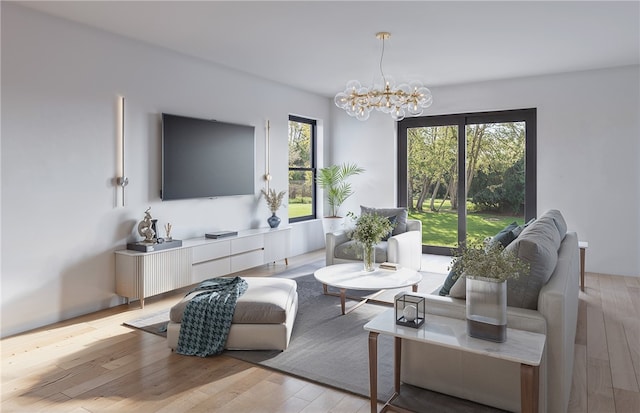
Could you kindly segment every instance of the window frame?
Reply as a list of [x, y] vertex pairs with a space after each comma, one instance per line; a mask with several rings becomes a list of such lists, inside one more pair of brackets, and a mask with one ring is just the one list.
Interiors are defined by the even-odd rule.
[[289, 115], [288, 122], [295, 122], [309, 124], [311, 129], [310, 144], [310, 167], [305, 168], [301, 167], [292, 167], [288, 164], [288, 172], [296, 171], [311, 172], [312, 179], [311, 192], [311, 214], [297, 217], [289, 218], [290, 223], [307, 221], [317, 219], [316, 196], [316, 184], [315, 186], [317, 169], [316, 162], [316, 148], [317, 122], [316, 120], [294, 115]]
[[[397, 195], [398, 207], [409, 208], [408, 179], [408, 162], [407, 155], [408, 147], [407, 132], [409, 128], [452, 125], [458, 125], [458, 171], [463, 175], [458, 177], [458, 193], [464, 193], [466, 185], [465, 179], [466, 159], [466, 126], [476, 124], [524, 121], [526, 123], [525, 138], [525, 206], [524, 210], [525, 222], [536, 217], [537, 211], [537, 108], [522, 109], [438, 115], [406, 118], [397, 123]], [[465, 241], [466, 233], [466, 202], [460, 202], [458, 206], [458, 241], [460, 245]], [[446, 247], [422, 245], [423, 253], [443, 255], [451, 255], [451, 249]]]

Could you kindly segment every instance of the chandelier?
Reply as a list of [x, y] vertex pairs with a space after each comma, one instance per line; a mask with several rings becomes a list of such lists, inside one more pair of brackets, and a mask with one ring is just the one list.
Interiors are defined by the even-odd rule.
[[390, 32], [377, 32], [376, 38], [382, 40], [382, 51], [379, 65], [382, 81], [382, 85], [374, 85], [370, 88], [364, 87], [356, 80], [352, 80], [347, 83], [344, 91], [336, 94], [334, 101], [337, 106], [343, 109], [351, 116], [363, 121], [368, 119], [371, 111], [375, 109], [384, 113], [389, 113], [395, 121], [400, 121], [408, 114], [412, 116], [418, 116], [422, 114], [423, 110], [432, 104], [432, 96], [430, 90], [420, 82], [403, 83], [396, 87], [391, 80], [385, 77], [382, 67], [384, 52], [384, 41], [390, 37]]

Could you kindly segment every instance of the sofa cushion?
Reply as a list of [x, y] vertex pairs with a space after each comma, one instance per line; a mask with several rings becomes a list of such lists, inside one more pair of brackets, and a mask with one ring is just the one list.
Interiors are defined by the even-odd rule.
[[451, 288], [449, 294], [449, 296], [453, 298], [466, 299], [466, 277], [460, 275]]
[[[511, 243], [521, 232], [523, 228], [522, 226], [518, 226], [517, 222], [513, 222], [504, 228], [488, 241], [487, 247], [492, 247], [495, 243], [500, 242], [504, 248]], [[456, 263], [454, 262], [450, 272], [445, 280], [443, 285], [439, 292], [439, 296], [446, 296], [450, 294], [450, 291], [458, 278], [455, 277], [455, 267]], [[464, 294], [463, 296], [460, 298], [464, 298]]]
[[561, 240], [565, 237], [567, 230], [567, 224], [559, 210], [552, 209], [545, 212], [541, 217], [550, 216], [553, 220], [559, 233]]
[[518, 226], [517, 222], [513, 222], [505, 227], [499, 232], [494, 236], [493, 236], [489, 242], [489, 247], [495, 246], [494, 245], [499, 242], [504, 248], [508, 245], [516, 238], [516, 234], [513, 232]]
[[439, 291], [439, 295], [442, 296], [446, 296], [450, 294], [450, 290], [455, 283], [458, 278], [458, 277], [455, 276], [456, 267], [457, 267], [459, 261], [454, 261], [452, 265], [451, 269], [444, 282], [442, 287]]
[[406, 208], [373, 208], [361, 206], [361, 214], [376, 214], [381, 215], [387, 217], [396, 216], [396, 225], [392, 232], [392, 235], [397, 235], [406, 232], [407, 228], [407, 218], [408, 216]]
[[521, 234], [525, 227], [523, 226], [525, 225], [520, 225], [510, 231], [513, 236], [514, 241], [520, 234]]
[[[297, 283], [293, 280], [283, 278], [267, 277], [242, 277], [248, 284], [247, 292], [238, 298], [232, 322], [234, 324], [280, 324], [286, 321], [287, 314], [295, 300], [297, 293]], [[170, 310], [170, 321], [180, 323], [189, 300], [198, 293], [196, 292], [186, 296]]]
[[520, 274], [519, 279], [507, 279], [507, 306], [537, 310], [538, 294], [543, 285], [547, 283], [553, 272], [557, 262], [557, 256], [561, 241], [560, 236], [553, 218], [549, 216], [542, 216], [524, 230], [516, 240], [505, 249], [515, 254], [530, 265], [529, 274]]
[[[354, 260], [363, 260], [363, 247], [354, 240], [350, 240], [336, 246], [334, 250], [334, 257], [339, 259]], [[375, 245], [375, 262], [379, 263], [387, 261], [387, 241], [383, 241]]]
[[529, 221], [522, 225], [517, 226], [516, 228], [512, 230], [512, 232], [515, 238], [514, 239], [518, 237], [522, 232], [522, 231], [534, 222], [535, 222], [536, 218], [533, 218], [529, 220]]

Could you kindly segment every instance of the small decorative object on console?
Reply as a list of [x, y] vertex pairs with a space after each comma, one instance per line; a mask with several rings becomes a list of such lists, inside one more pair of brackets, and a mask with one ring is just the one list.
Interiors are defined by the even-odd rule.
[[417, 328], [424, 324], [425, 318], [425, 298], [418, 296], [402, 293], [395, 296], [395, 316], [396, 324], [413, 328]]
[[153, 243], [141, 242], [131, 243], [127, 243], [127, 249], [140, 252], [151, 252], [164, 250], [173, 248], [182, 247], [182, 240], [174, 240], [169, 241], [163, 240], [163, 242]]
[[208, 233], [205, 234], [205, 238], [214, 239], [218, 239], [218, 238], [234, 236], [238, 234], [238, 232], [237, 231], [227, 230], [222, 230], [224, 231], [219, 231]]
[[151, 207], [148, 207], [145, 212], [145, 216], [143, 220], [139, 223], [137, 229], [140, 236], [144, 237], [143, 242], [152, 244], [156, 242], [154, 239], [156, 234], [153, 229], [154, 223], [149, 211], [150, 211]]
[[166, 223], [164, 227], [166, 236], [164, 237], [165, 241], [171, 241], [172, 239], [171, 233], [172, 225], [171, 223]]
[[143, 220], [139, 222], [137, 230], [140, 235], [144, 237], [142, 241], [130, 243], [127, 243], [127, 249], [142, 252], [151, 252], [180, 247], [182, 246], [182, 240], [173, 240], [170, 234], [171, 228], [171, 224], [167, 223], [164, 227], [168, 237], [163, 238], [157, 236], [156, 224], [158, 220], [151, 217], [150, 211], [151, 207], [148, 207], [145, 212], [145, 216]]

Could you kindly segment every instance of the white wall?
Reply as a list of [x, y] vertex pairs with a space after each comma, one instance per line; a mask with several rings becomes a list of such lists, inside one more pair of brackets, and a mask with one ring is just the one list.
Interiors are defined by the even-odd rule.
[[[175, 239], [202, 235], [206, 230], [263, 227], [270, 213], [263, 199], [258, 199], [265, 167], [265, 120], [270, 119], [272, 187], [279, 190], [287, 187], [287, 123], [290, 112], [327, 122], [331, 114], [328, 99], [231, 71], [208, 63], [36, 12], [2, 1], [2, 123], [1, 128], [2, 207], [2, 332], [5, 336], [124, 302], [115, 295], [114, 252], [135, 237], [134, 228], [148, 206], [161, 226], [171, 221]], [[160, 179], [160, 112], [254, 125], [256, 129], [256, 196], [164, 202], [159, 199]], [[118, 171], [117, 126], [119, 94], [126, 97], [126, 174], [131, 181], [126, 190], [126, 207], [116, 207], [118, 199], [112, 181]], [[324, 247], [320, 221], [294, 225], [293, 254]], [[280, 214], [286, 224], [285, 208]]]
[[[434, 104], [428, 111], [429, 115], [526, 108], [537, 108], [538, 214], [553, 207], [561, 210], [571, 230], [577, 231], [580, 239], [590, 242], [586, 260], [586, 271], [640, 277], [640, 134], [640, 67], [631, 67], [581, 72], [433, 88]], [[396, 142], [395, 127], [388, 115], [373, 113], [370, 119], [363, 123], [347, 116], [342, 110], [335, 108], [333, 118], [333, 162], [356, 161], [367, 169], [367, 173], [353, 180], [356, 193], [345, 205], [344, 209], [358, 211], [358, 204], [385, 206], [395, 205], [395, 158]]]

